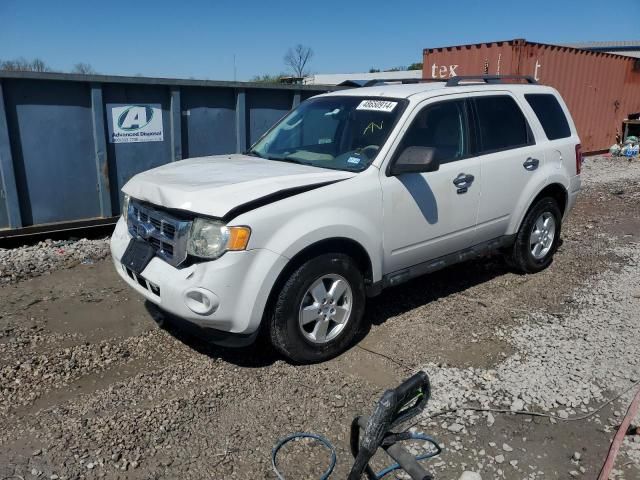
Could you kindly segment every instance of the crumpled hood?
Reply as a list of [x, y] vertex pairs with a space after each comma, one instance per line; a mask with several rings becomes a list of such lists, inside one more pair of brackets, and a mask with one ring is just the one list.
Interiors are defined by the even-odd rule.
[[352, 178], [356, 173], [326, 169], [291, 163], [267, 160], [245, 155], [220, 155], [183, 160], [137, 174], [123, 187], [123, 192], [134, 198], [168, 208], [178, 209], [220, 218], [226, 215], [235, 208], [284, 191]]

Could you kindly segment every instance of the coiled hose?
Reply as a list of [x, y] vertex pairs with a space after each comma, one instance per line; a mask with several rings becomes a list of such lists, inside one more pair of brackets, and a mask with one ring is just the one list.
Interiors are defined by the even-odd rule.
[[[328, 480], [335, 467], [337, 460], [336, 450], [332, 443], [326, 438], [318, 434], [303, 432], [288, 435], [280, 439], [275, 445], [272, 450], [271, 459], [273, 470], [279, 480], [286, 480], [277, 467], [277, 456], [280, 449], [286, 444], [294, 440], [305, 438], [309, 438], [318, 441], [330, 452], [331, 456], [330, 465], [323, 473], [319, 480]], [[442, 449], [435, 439], [425, 434], [419, 433], [410, 433], [409, 440], [422, 440], [434, 446], [435, 451], [416, 456], [416, 460], [420, 461], [434, 457], [440, 454]], [[395, 463], [376, 473], [376, 478], [381, 479], [390, 473], [401, 468], [399, 464]]]

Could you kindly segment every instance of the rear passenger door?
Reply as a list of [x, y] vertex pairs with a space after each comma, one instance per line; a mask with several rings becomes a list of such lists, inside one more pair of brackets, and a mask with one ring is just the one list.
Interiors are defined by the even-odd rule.
[[476, 154], [481, 161], [483, 185], [478, 214], [476, 241], [481, 242], [493, 239], [507, 234], [512, 215], [516, 214], [519, 201], [529, 182], [538, 181], [540, 176], [545, 176], [543, 165], [545, 160], [543, 148], [536, 143], [532, 129], [516, 98], [507, 92], [494, 92], [473, 96], [471, 102], [473, 113], [477, 149]]

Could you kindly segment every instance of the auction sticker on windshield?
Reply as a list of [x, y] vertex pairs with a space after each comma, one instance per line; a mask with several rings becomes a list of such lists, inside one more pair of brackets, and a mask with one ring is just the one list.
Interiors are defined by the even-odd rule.
[[392, 112], [396, 106], [398, 102], [379, 100], [364, 100], [357, 106], [356, 110], [380, 111], [381, 112]]

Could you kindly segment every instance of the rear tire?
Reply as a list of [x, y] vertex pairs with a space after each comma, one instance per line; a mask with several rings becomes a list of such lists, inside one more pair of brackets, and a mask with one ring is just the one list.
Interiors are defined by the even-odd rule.
[[556, 201], [550, 197], [544, 197], [536, 202], [527, 213], [516, 236], [515, 242], [506, 256], [506, 260], [512, 268], [521, 273], [536, 273], [545, 269], [552, 263], [554, 254], [557, 250], [560, 238], [562, 215]]
[[360, 326], [364, 312], [366, 298], [363, 276], [352, 257], [339, 253], [329, 253], [310, 259], [297, 268], [285, 282], [275, 300], [275, 304], [267, 319], [269, 337], [273, 346], [286, 357], [298, 363], [312, 363], [324, 361], [340, 354], [350, 346]]

